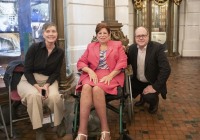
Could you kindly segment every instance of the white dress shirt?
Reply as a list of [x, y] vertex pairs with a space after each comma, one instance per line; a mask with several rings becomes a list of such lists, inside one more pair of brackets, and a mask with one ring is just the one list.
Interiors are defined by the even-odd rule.
[[145, 64], [146, 50], [147, 46], [145, 46], [145, 47], [141, 49], [141, 47], [140, 49], [138, 45], [137, 48], [138, 48], [137, 63], [137, 77], [139, 81], [144, 82], [148, 82], [145, 76], [144, 72], [145, 68]]

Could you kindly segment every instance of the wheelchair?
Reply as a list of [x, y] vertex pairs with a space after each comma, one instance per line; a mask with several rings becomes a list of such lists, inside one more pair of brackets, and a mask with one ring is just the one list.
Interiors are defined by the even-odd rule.
[[[114, 95], [106, 94], [105, 101], [106, 99], [106, 108], [115, 113], [118, 115], [119, 125], [119, 139], [117, 140], [131, 140], [133, 139], [129, 136], [129, 132], [126, 127], [127, 122], [131, 125], [134, 119], [133, 120], [134, 115], [133, 108], [133, 102], [131, 86], [130, 75], [125, 72], [125, 80], [124, 87], [119, 87], [117, 88], [118, 92], [117, 95]], [[75, 100], [74, 107], [74, 116], [72, 132], [73, 138], [74, 139], [76, 138], [78, 131], [79, 123], [80, 99], [80, 93], [75, 93], [71, 95], [73, 96]], [[88, 133], [88, 140], [99, 140], [100, 138], [101, 130], [97, 128], [96, 130], [95, 128], [95, 132], [89, 130], [89, 128], [88, 127], [89, 132]], [[91, 113], [90, 116], [92, 114], [95, 109], [93, 106], [91, 109]], [[117, 108], [115, 103], [115, 106], [112, 101], [116, 101], [118, 105], [118, 107]], [[94, 119], [99, 118], [94, 116], [92, 118]], [[101, 125], [97, 123], [96, 123], [95, 125]], [[90, 122], [89, 120], [88, 124], [88, 126]], [[112, 129], [111, 132], [112, 134]]]

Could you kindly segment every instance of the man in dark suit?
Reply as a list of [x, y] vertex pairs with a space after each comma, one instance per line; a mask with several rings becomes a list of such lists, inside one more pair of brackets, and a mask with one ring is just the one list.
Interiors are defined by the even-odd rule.
[[132, 84], [133, 98], [136, 98], [140, 93], [140, 100], [134, 104], [136, 105], [134, 106], [142, 106], [145, 102], [149, 104], [149, 107], [148, 112], [152, 114], [153, 113], [157, 112], [158, 108], [159, 98], [159, 93], [161, 93], [162, 99], [166, 99], [167, 90], [166, 86], [166, 82], [170, 74], [171, 70], [168, 60], [164, 51], [165, 47], [161, 44], [156, 42], [150, 41], [149, 40], [149, 34], [148, 30], [144, 27], [138, 27], [135, 31], [135, 40], [136, 44], [134, 44], [129, 47], [128, 56], [128, 63], [131, 64], [133, 72], [133, 76], [131, 80]]

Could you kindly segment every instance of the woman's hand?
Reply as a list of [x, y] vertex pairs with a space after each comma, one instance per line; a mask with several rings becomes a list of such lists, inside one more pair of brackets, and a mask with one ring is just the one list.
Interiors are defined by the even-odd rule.
[[49, 94], [49, 88], [48, 88], [50, 84], [46, 83], [43, 87], [41, 87], [37, 84], [34, 84], [34, 86], [42, 96], [42, 88], [43, 89], [47, 92], [46, 93], [44, 97], [43, 95], [42, 98], [43, 100], [47, 99]]
[[109, 75], [105, 76], [99, 80], [101, 81], [99, 82], [104, 82], [104, 84], [106, 84], [110, 85], [110, 81], [117, 75], [122, 71], [118, 70], [113, 70]]
[[41, 88], [38, 84], [34, 84], [34, 86], [38, 91], [39, 92], [41, 93]]
[[96, 85], [98, 82], [98, 78], [96, 74], [93, 70], [89, 70], [91, 71], [88, 71], [88, 76], [89, 74], [90, 81], [93, 81]]
[[44, 97], [43, 95], [44, 99], [47, 99], [49, 94], [49, 88], [50, 84], [48, 83], [47, 83], [42, 87], [45, 91], [46, 89], [46, 93]]
[[110, 81], [114, 78], [110, 75], [106, 75], [108, 76], [104, 76], [104, 77], [100, 79], [100, 82], [104, 82], [104, 84], [106, 84], [110, 85]]
[[93, 81], [96, 85], [98, 82], [98, 78], [96, 74], [93, 70], [88, 67], [83, 67], [82, 70], [83, 71], [87, 73], [88, 73], [90, 80], [91, 81]]

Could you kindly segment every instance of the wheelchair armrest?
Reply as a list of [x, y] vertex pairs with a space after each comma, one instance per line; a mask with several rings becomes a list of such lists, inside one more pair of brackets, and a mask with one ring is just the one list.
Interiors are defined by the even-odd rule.
[[133, 75], [133, 72], [131, 64], [130, 66], [129, 64], [125, 70], [125, 74], [129, 76]]

